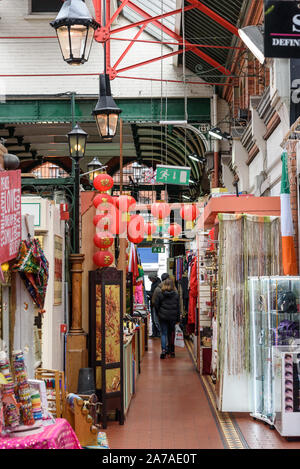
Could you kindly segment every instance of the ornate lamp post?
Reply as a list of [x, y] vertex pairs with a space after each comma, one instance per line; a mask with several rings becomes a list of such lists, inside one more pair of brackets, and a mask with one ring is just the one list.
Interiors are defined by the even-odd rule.
[[111, 141], [116, 134], [119, 114], [122, 112], [120, 108], [118, 108], [111, 94], [110, 81], [108, 74], [100, 74], [100, 94], [99, 99], [95, 108], [93, 112], [96, 122], [99, 134], [105, 141]]
[[87, 7], [82, 0], [66, 0], [54, 21], [49, 24], [55, 28], [63, 58], [69, 65], [79, 65], [84, 63], [88, 60], [95, 32], [99, 25], [91, 16]]

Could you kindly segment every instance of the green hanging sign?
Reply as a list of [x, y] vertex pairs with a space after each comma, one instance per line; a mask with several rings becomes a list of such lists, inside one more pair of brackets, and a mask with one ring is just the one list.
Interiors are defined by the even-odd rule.
[[152, 253], [165, 253], [165, 247], [163, 246], [153, 246], [152, 249]]
[[161, 183], [167, 184], [184, 185], [189, 185], [190, 173], [191, 169], [190, 167], [170, 166], [161, 165], [157, 165], [156, 168], [157, 171], [156, 176], [156, 182]]

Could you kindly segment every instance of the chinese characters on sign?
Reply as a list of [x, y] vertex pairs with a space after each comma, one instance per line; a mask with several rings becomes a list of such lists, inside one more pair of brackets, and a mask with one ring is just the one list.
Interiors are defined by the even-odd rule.
[[189, 185], [190, 173], [190, 167], [165, 166], [161, 165], [157, 165], [156, 170], [157, 168], [156, 181], [157, 182], [168, 184], [185, 185]]
[[18, 253], [21, 240], [21, 170], [15, 171], [6, 171], [0, 172], [0, 264], [1, 264], [15, 258]]
[[163, 246], [153, 246], [152, 249], [152, 253], [165, 253], [165, 247]]

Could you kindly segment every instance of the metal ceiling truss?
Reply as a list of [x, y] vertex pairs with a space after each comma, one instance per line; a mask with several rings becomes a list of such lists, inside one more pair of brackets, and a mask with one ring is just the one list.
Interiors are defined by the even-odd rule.
[[[160, 20], [172, 16], [177, 15], [190, 10], [199, 10], [215, 22], [234, 35], [238, 36], [238, 31], [236, 27], [212, 9], [206, 6], [203, 2], [196, 0], [188, 0], [188, 4], [180, 8], [160, 14], [161, 15], [152, 16], [131, 0], [120, 0], [120, 5], [112, 16], [110, 14], [110, 0], [93, 0], [95, 12], [95, 19], [101, 26], [96, 30], [95, 37], [96, 41], [102, 43], [106, 43], [106, 71], [109, 75], [111, 80], [117, 77], [120, 73], [167, 58], [184, 53], [184, 52], [191, 51], [211, 66], [216, 68], [225, 76], [230, 75], [230, 71], [220, 63], [204, 51], [206, 45], [193, 44], [180, 35], [163, 24]], [[168, 54], [163, 55], [122, 68], [118, 68], [120, 64], [135, 44], [145, 28], [149, 24], [151, 24], [176, 41], [171, 44], [178, 49]], [[136, 27], [140, 28], [134, 37], [130, 41], [128, 45], [113, 66], [110, 59], [110, 40], [114, 39], [113, 35]], [[141, 20], [121, 27], [112, 29], [112, 24], [125, 7], [129, 8], [140, 16]], [[102, 6], [105, 6], [105, 26], [103, 26], [103, 15]], [[213, 47], [211, 44], [207, 47]], [[152, 41], [158, 43], [160, 41]]]

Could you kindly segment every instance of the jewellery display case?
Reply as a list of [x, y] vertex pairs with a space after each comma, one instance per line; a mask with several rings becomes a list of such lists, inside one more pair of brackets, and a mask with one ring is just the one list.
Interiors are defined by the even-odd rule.
[[274, 389], [275, 426], [280, 435], [286, 437], [295, 437], [300, 436], [300, 346], [280, 346], [273, 348]]
[[250, 416], [264, 421], [274, 428], [275, 418], [275, 401], [273, 349], [279, 346], [295, 346], [300, 343], [299, 338], [300, 310], [299, 306], [300, 300], [300, 277], [276, 276], [272, 277], [248, 277], [250, 321], [250, 362], [253, 392], [252, 412]]

